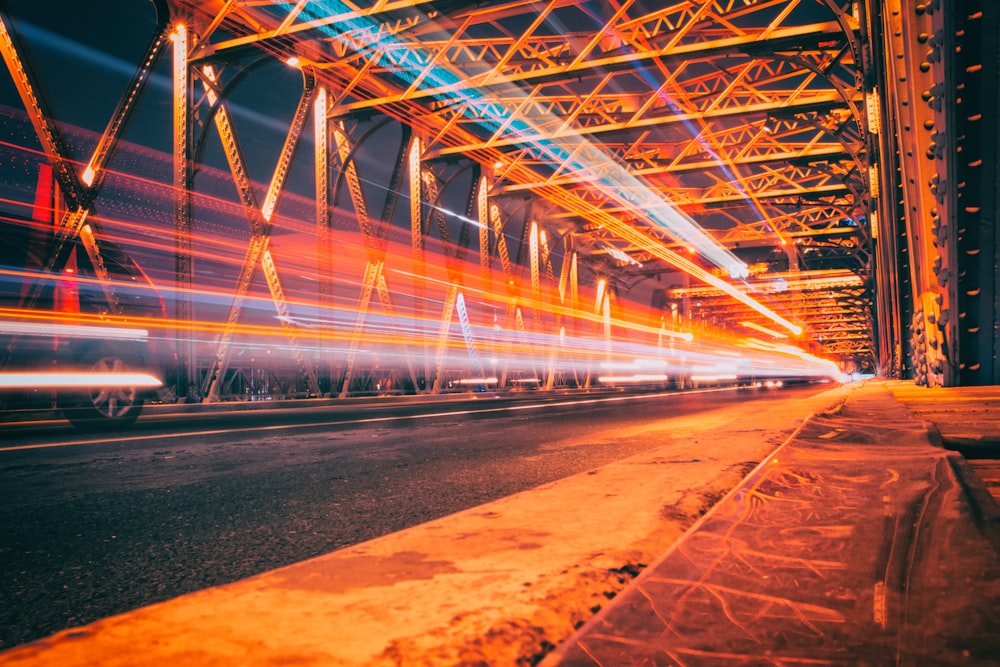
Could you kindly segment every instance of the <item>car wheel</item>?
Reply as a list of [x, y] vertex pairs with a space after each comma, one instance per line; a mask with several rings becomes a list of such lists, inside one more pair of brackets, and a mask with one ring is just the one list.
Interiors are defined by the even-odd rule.
[[[135, 422], [143, 406], [144, 398], [139, 389], [133, 386], [98, 386], [88, 388], [79, 393], [68, 395], [60, 399], [60, 405], [64, 414], [75, 427], [90, 430], [106, 427], [126, 427]], [[113, 354], [106, 354], [93, 361], [88, 370], [95, 372], [124, 372], [134, 367], [124, 359]]]

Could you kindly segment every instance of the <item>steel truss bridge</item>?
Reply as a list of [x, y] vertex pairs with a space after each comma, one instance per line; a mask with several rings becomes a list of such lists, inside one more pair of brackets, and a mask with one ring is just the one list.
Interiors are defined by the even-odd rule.
[[[16, 1], [0, 14], [0, 48], [18, 98], [5, 121], [5, 188], [50, 169], [55, 187], [39, 217], [40, 185], [21, 205], [54, 229], [41, 273], [63, 274], [77, 247], [86, 252], [109, 303], [98, 319], [128, 324], [127, 291], [103, 266], [108, 240], [128, 248], [166, 297], [170, 312], [164, 323], [138, 322], [170, 340], [176, 351], [176, 396], [208, 401], [253, 394], [346, 395], [397, 390], [439, 392], [458, 386], [587, 385], [599, 381], [690, 381], [693, 375], [741, 368], [718, 359], [760, 356], [754, 375], [782, 374], [774, 355], [808, 370], [825, 358], [847, 371], [864, 370], [934, 386], [998, 384], [997, 171], [999, 5], [991, 0], [630, 0], [481, 2], [414, 0], [153, 0], [147, 21], [133, 25], [108, 2], [102, 22], [149, 35], [148, 49], [132, 54], [134, 73], [116, 99], [76, 99], [110, 111], [103, 129], [67, 124], [43, 93], [68, 84], [35, 64]], [[282, 353], [292, 376], [264, 366], [262, 356]], [[142, 147], [137, 126], [167, 146]], [[267, 116], [267, 132], [247, 124], [253, 116]]]

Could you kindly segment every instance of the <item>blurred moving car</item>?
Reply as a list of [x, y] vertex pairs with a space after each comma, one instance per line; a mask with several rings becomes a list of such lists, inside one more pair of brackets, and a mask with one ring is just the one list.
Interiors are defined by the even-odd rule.
[[[43, 270], [53, 243], [53, 227], [36, 221], [8, 216], [0, 217], [0, 409], [6, 411], [57, 407], [76, 427], [88, 429], [130, 425], [136, 420], [148, 396], [163, 384], [167, 358], [161, 341], [153, 340], [147, 327], [165, 319], [165, 303], [145, 273], [120, 246], [106, 240], [95, 241], [89, 255], [80, 238], [70, 242], [69, 260], [59, 273]], [[95, 258], [104, 266], [102, 271], [95, 270]]]

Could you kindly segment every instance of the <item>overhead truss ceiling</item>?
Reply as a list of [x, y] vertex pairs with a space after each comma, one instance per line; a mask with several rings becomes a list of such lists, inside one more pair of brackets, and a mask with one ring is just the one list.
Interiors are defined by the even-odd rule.
[[[796, 307], [765, 293], [755, 296], [782, 313], [793, 315], [826, 353], [842, 358], [871, 357], [873, 342], [870, 290], [873, 169], [861, 77], [858, 21], [848, 0], [695, 0], [664, 3], [645, 0], [475, 2], [406, 0], [262, 2], [255, 0], [177, 0], [171, 4], [175, 20], [187, 20], [198, 33], [193, 60], [233, 62], [265, 52], [308, 70], [331, 91], [330, 115], [346, 118], [383, 114], [411, 126], [424, 139], [424, 160], [472, 159], [493, 175], [492, 197], [536, 195], [538, 214], [551, 229], [574, 234], [574, 247], [615, 268], [623, 282], [670, 271], [690, 260], [706, 270], [727, 269], [697, 244], [703, 235], [746, 262], [801, 286]], [[848, 272], [856, 278], [813, 290], [801, 279], [827, 271]], [[755, 317], [721, 298], [715, 307], [722, 319]]]

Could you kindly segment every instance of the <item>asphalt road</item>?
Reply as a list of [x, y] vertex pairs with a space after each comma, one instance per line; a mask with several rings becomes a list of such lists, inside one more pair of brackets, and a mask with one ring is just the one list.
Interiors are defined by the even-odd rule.
[[0, 437], [0, 650], [134, 608], [232, 581], [396, 531], [633, 455], [651, 446], [640, 438], [608, 438], [609, 433], [639, 429], [667, 415], [693, 414], [732, 401], [770, 401], [822, 390], [808, 387], [748, 394], [725, 391], [692, 395], [524, 396], [516, 400], [480, 396], [475, 400], [433, 405], [398, 403], [320, 408], [148, 415], [127, 433], [82, 436], [58, 422], [20, 427], [3, 426]]

